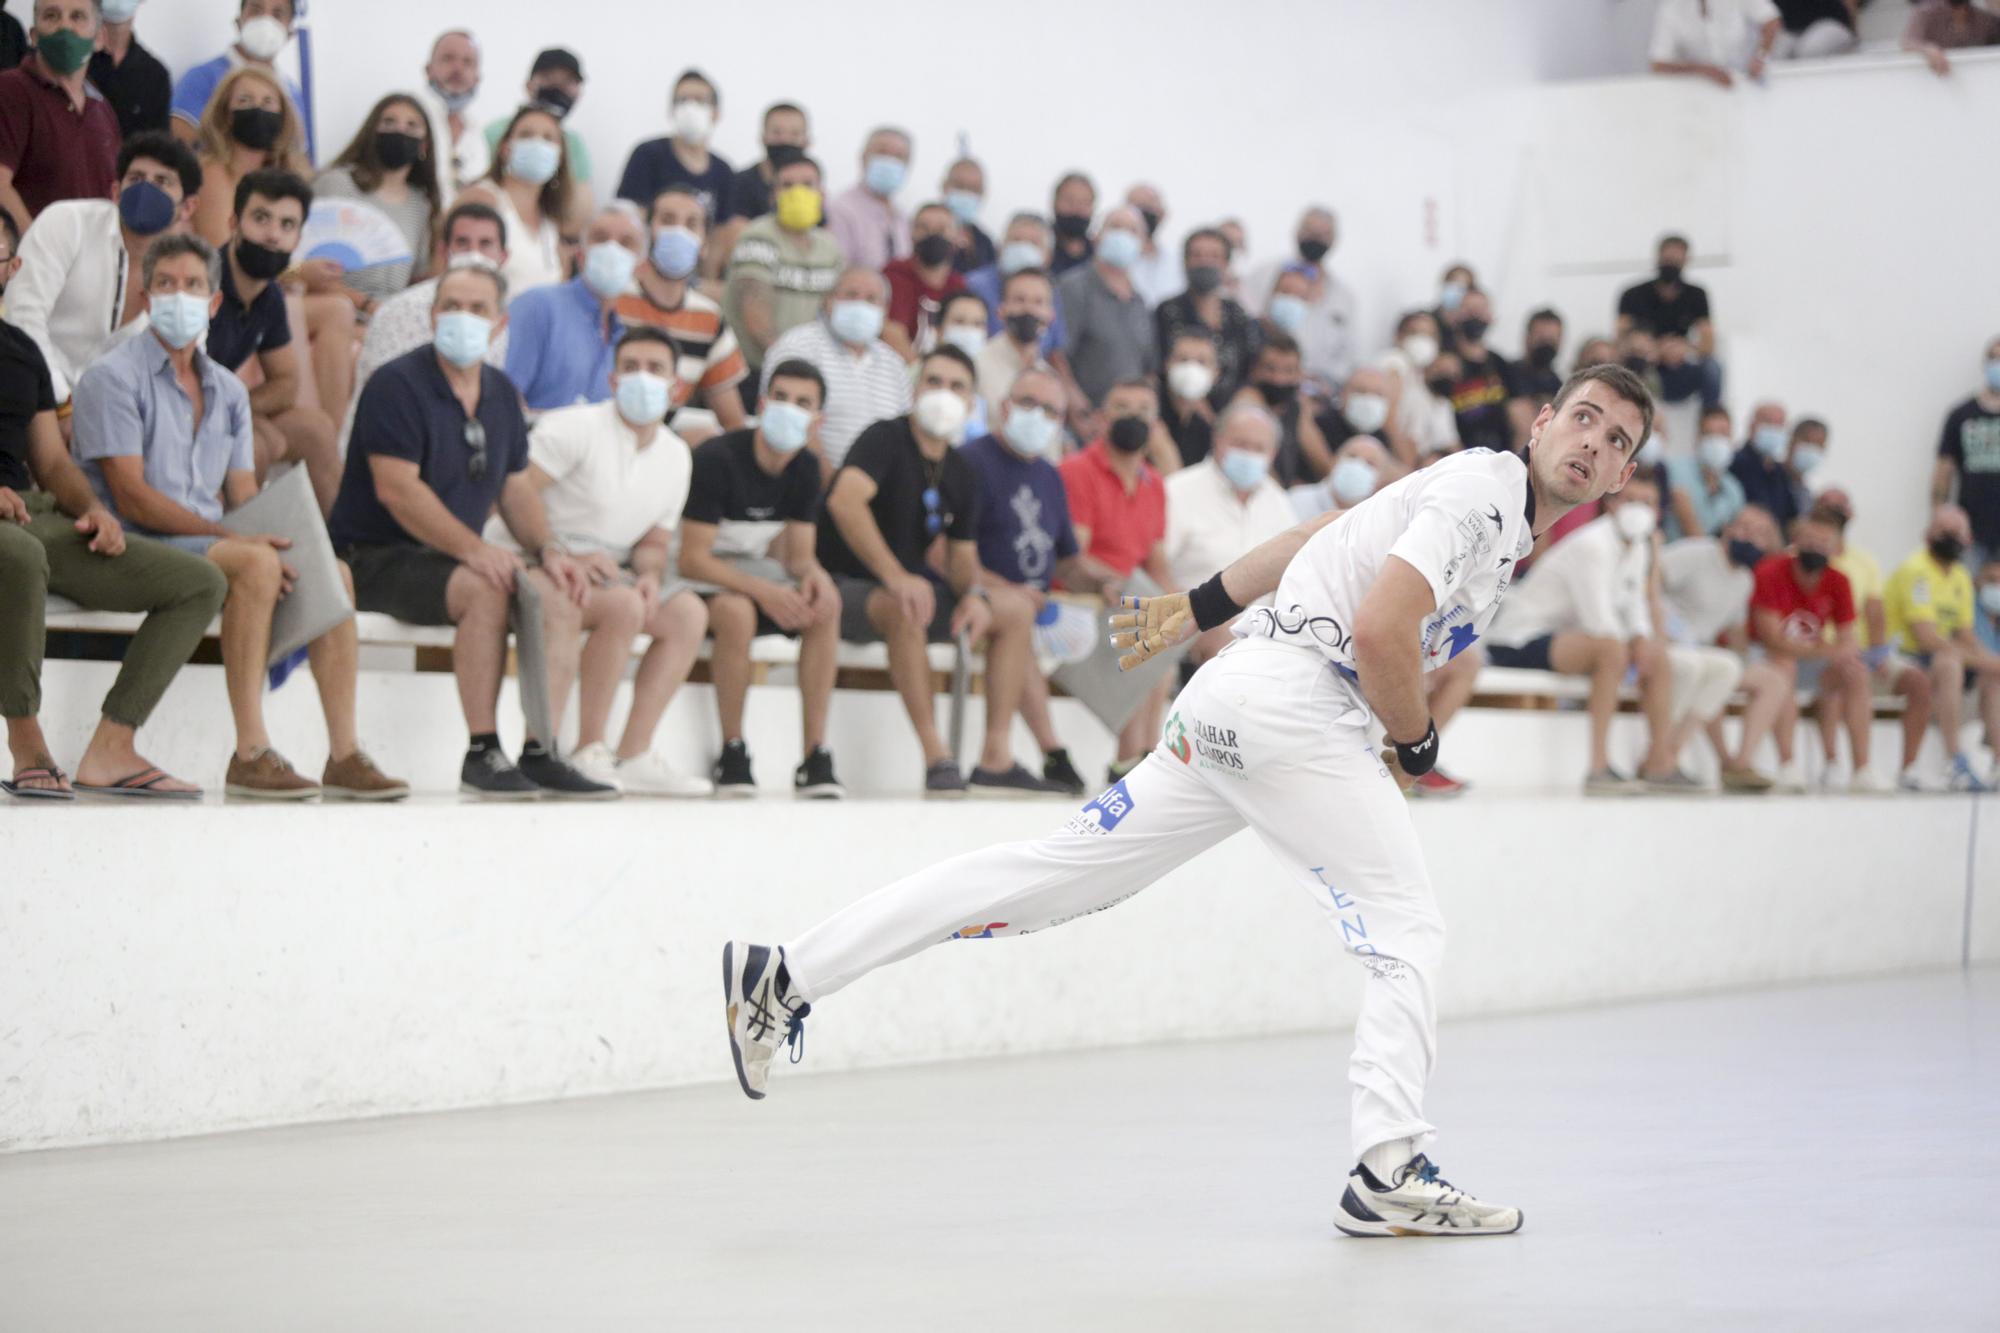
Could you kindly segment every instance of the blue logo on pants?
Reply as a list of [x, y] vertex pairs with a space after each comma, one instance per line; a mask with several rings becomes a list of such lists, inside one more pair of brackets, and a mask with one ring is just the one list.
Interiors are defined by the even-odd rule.
[[1136, 807], [1124, 781], [1120, 780], [1084, 807], [1078, 817], [1078, 822], [1092, 826], [1108, 834]]

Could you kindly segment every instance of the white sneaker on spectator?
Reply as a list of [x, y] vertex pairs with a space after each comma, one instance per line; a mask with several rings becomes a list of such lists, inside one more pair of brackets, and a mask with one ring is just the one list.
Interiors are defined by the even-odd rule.
[[1901, 793], [1920, 794], [1929, 794], [1937, 789], [1926, 782], [1919, 772], [1916, 766], [1912, 765], [1901, 772], [1896, 783], [1896, 790]]
[[685, 798], [703, 798], [714, 794], [714, 785], [709, 779], [681, 774], [670, 767], [657, 755], [649, 751], [618, 763], [616, 771], [625, 792], [632, 795]]
[[1849, 793], [1860, 795], [1887, 795], [1891, 789], [1875, 772], [1871, 767], [1856, 770], [1848, 787]]
[[1840, 794], [1850, 790], [1850, 782], [1846, 773], [1839, 765], [1829, 764], [1820, 769], [1812, 780], [1811, 789], [1815, 794]]
[[570, 758], [570, 765], [592, 781], [606, 785], [620, 791], [625, 790], [625, 785], [621, 779], [617, 761], [608, 746], [602, 742], [597, 742], [579, 749]]
[[1796, 759], [1781, 765], [1775, 780], [1774, 791], [1790, 794], [1801, 794], [1807, 791], [1807, 787], [1800, 762]]

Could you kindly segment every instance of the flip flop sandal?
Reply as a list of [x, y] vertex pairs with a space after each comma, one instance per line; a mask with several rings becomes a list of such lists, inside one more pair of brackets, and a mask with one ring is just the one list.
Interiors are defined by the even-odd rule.
[[28, 800], [70, 801], [75, 799], [76, 792], [70, 788], [53, 789], [40, 787], [28, 787], [26, 783], [38, 780], [52, 780], [66, 783], [70, 780], [60, 769], [36, 767], [20, 770], [11, 781], [0, 780], [0, 790], [17, 799]]
[[156, 766], [132, 774], [110, 785], [95, 785], [78, 782], [73, 784], [77, 792], [100, 797], [194, 802], [203, 798], [200, 790], [186, 791], [164, 788], [157, 784], [170, 780], [170, 775]]

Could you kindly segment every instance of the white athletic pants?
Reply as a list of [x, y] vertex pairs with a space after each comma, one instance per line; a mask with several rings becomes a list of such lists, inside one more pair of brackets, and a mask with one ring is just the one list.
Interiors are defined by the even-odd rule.
[[1316, 652], [1256, 639], [1239, 641], [1203, 667], [1176, 700], [1162, 742], [1134, 771], [1046, 838], [969, 852], [914, 874], [853, 904], [784, 946], [792, 985], [815, 1003], [871, 971], [949, 939], [1026, 934], [1115, 906], [1248, 823], [1293, 881], [1323, 907], [1341, 945], [1370, 969], [1353, 1052], [1351, 1135], [1355, 1155], [1394, 1139], [1429, 1140], [1434, 1128], [1422, 1117], [1422, 1098], [1435, 1058], [1435, 994], [1445, 935], [1405, 800], [1379, 759], [1357, 697]]
[[1666, 648], [1671, 674], [1670, 714], [1675, 723], [1690, 717], [1706, 724], [1720, 715], [1740, 682], [1744, 671], [1743, 661], [1735, 653], [1719, 648], [1672, 644]]

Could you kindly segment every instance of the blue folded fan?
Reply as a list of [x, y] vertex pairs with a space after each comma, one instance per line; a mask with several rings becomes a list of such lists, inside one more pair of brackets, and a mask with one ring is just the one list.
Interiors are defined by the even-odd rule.
[[305, 221], [295, 259], [323, 259], [337, 262], [348, 274], [388, 264], [413, 262], [415, 257], [406, 235], [386, 213], [367, 201], [344, 198], [316, 200]]

